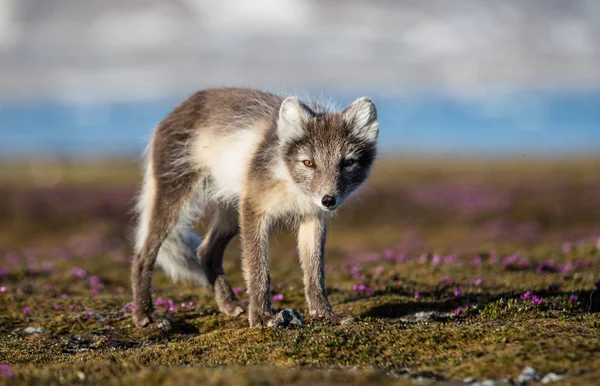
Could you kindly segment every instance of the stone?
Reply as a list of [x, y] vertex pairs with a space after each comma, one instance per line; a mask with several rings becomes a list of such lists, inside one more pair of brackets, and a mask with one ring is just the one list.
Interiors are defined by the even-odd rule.
[[549, 373], [541, 379], [541, 383], [544, 384], [546, 384], [563, 380], [566, 376], [550, 372], [551, 373]]
[[43, 332], [43, 330], [41, 328], [37, 327], [28, 327], [23, 330], [23, 331], [28, 334], [38, 334]]
[[526, 367], [519, 376], [518, 379], [518, 383], [524, 385], [535, 381], [539, 381], [542, 377], [540, 373], [537, 370], [532, 367]]
[[277, 314], [273, 320], [269, 324], [270, 327], [281, 328], [301, 328], [305, 326], [305, 322], [303, 318], [300, 313], [296, 310], [291, 308], [286, 308]]

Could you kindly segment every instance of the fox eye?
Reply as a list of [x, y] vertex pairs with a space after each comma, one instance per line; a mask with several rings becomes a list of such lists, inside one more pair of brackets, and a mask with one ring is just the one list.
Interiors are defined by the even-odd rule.
[[305, 160], [304, 159], [303, 164], [306, 166], [311, 168], [315, 166], [314, 165], [313, 161], [309, 160]]
[[355, 165], [356, 161], [355, 159], [344, 159], [342, 162], [343, 167], [347, 168], [351, 167]]

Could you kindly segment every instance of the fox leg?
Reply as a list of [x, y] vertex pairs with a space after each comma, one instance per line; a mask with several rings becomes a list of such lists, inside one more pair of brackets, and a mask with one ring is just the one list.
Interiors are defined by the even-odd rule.
[[325, 285], [324, 253], [327, 228], [327, 223], [326, 219], [316, 216], [311, 216], [303, 220], [300, 225], [298, 235], [298, 246], [300, 257], [301, 266], [303, 271], [303, 279], [306, 299], [309, 307], [309, 312], [311, 316], [320, 317], [331, 317], [333, 314], [332, 309], [327, 296]]
[[235, 210], [227, 208], [218, 208], [213, 216], [209, 230], [197, 251], [198, 256], [211, 286], [215, 294], [215, 299], [220, 311], [229, 316], [238, 316], [245, 311], [244, 304], [238, 300], [231, 287], [229, 280], [224, 271], [222, 265], [224, 252], [231, 239], [237, 234], [239, 229], [238, 222], [238, 214]]
[[248, 314], [250, 327], [264, 325], [268, 325], [272, 318], [272, 313], [270, 291], [270, 276], [268, 262], [268, 239], [269, 225], [260, 214], [247, 199], [242, 199], [240, 203], [240, 216], [242, 251], [242, 262], [243, 272], [249, 297], [249, 307]]

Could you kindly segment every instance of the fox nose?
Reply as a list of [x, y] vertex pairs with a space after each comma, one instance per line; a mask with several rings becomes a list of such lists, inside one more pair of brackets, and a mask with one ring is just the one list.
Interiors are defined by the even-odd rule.
[[330, 208], [335, 206], [336, 204], [336, 198], [330, 195], [325, 195], [322, 199], [322, 203], [326, 208]]

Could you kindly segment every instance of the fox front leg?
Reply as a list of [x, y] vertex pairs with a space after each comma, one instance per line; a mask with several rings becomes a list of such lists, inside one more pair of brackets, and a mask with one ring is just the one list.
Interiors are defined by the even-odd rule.
[[332, 309], [327, 296], [325, 285], [325, 273], [324, 260], [325, 244], [327, 228], [327, 219], [320, 216], [312, 216], [303, 220], [300, 225], [298, 235], [298, 247], [300, 255], [300, 260], [303, 271], [304, 287], [310, 315], [319, 318], [331, 318], [333, 315]]
[[268, 262], [268, 236], [269, 228], [268, 223], [253, 206], [249, 202], [242, 200], [240, 207], [240, 216], [242, 251], [242, 262], [244, 278], [246, 283], [249, 299], [249, 304], [248, 315], [250, 327], [265, 325], [269, 325], [273, 318], [272, 313], [270, 293], [270, 276]]

